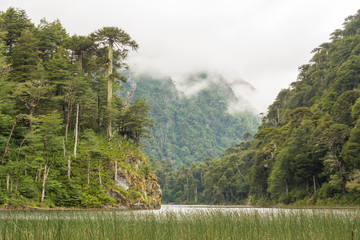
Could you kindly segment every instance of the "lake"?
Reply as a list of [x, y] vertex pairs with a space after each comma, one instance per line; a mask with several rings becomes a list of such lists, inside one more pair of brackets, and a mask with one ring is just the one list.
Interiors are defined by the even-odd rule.
[[150, 211], [154, 213], [160, 213], [160, 214], [168, 212], [188, 214], [191, 214], [203, 212], [219, 212], [217, 211], [226, 212], [235, 212], [240, 214], [243, 213], [252, 213], [256, 212], [260, 214], [266, 214], [289, 213], [322, 213], [345, 214], [349, 214], [353, 213], [356, 214], [360, 214], [360, 209], [336, 209], [328, 208], [330, 209], [318, 208], [320, 209], [312, 208], [305, 208], [301, 209], [291, 208], [275, 208], [255, 207], [251, 207], [243, 205], [171, 205], [165, 204], [158, 210], [141, 210], [138, 212], [146, 212]]

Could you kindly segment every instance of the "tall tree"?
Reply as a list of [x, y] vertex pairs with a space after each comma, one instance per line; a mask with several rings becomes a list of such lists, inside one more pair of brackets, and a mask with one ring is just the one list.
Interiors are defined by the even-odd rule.
[[93, 37], [83, 36], [74, 35], [67, 39], [67, 40], [64, 44], [66, 48], [70, 49], [73, 53], [73, 57], [74, 57], [78, 64], [78, 69], [80, 72], [84, 70], [84, 62], [86, 62], [85, 56], [88, 55], [92, 56], [91, 54], [91, 50], [94, 49], [94, 42], [92, 38]]
[[[130, 35], [123, 30], [119, 28], [115, 27], [104, 27], [93, 34], [94, 39], [98, 42], [106, 46], [108, 51], [108, 60], [106, 76], [107, 78], [107, 110], [108, 114], [107, 119], [107, 127], [106, 125], [108, 139], [111, 140], [113, 136], [112, 129], [112, 119], [113, 101], [112, 97], [113, 93], [113, 82], [116, 77], [123, 81], [127, 81], [117, 73], [113, 71], [115, 66], [121, 67], [125, 67], [122, 62], [127, 56], [129, 49], [137, 50], [138, 45], [135, 41], [131, 39]], [[114, 48], [117, 47], [119, 52], [116, 54], [114, 54]]]
[[5, 43], [9, 48], [9, 53], [11, 54], [13, 48], [18, 39], [21, 35], [24, 30], [26, 29], [31, 30], [34, 26], [31, 22], [26, 13], [24, 10], [11, 7], [4, 12], [0, 12], [0, 28], [2, 28], [2, 30], [6, 32]]
[[61, 24], [59, 20], [56, 20], [52, 22], [49, 22], [44, 18], [40, 20], [40, 24], [37, 27], [35, 33], [36, 36], [39, 40], [39, 50], [41, 54], [42, 60], [46, 63], [51, 59], [57, 50], [59, 46], [62, 46], [64, 42], [68, 37], [66, 31]]
[[140, 142], [140, 138], [149, 137], [148, 133], [152, 132], [148, 129], [153, 127], [153, 121], [150, 117], [150, 107], [144, 100], [136, 99], [132, 105], [125, 109], [122, 109], [117, 119], [117, 124], [119, 128], [119, 132], [125, 139], [129, 139], [134, 141], [138, 146]]
[[40, 61], [38, 49], [38, 40], [30, 30], [26, 29], [21, 33], [21, 36], [17, 40], [17, 42], [13, 49], [10, 60], [12, 65], [11, 78], [12, 81], [20, 82], [24, 82], [33, 78], [36, 73], [38, 65]]

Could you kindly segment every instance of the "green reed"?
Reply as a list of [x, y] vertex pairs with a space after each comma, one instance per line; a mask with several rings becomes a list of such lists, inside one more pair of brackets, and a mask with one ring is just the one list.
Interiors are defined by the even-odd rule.
[[163, 213], [138, 211], [129, 212], [115, 211], [0, 211], [0, 239], [104, 239], [208, 239], [360, 239], [360, 211], [345, 212], [321, 211], [283, 211], [270, 213], [250, 212], [227, 212], [218, 211], [184, 212], [167, 212]]

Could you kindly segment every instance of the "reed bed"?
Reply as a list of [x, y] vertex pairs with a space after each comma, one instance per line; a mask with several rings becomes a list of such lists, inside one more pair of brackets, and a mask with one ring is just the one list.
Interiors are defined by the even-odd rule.
[[346, 212], [342, 213], [329, 211], [282, 211], [269, 213], [249, 212], [226, 212], [219, 210], [213, 211], [177, 212], [135, 211], [131, 212], [113, 211], [0, 211], [0, 239], [38, 239], [130, 239], [234, 239], [343, 239], [360, 239], [360, 223], [358, 211]]

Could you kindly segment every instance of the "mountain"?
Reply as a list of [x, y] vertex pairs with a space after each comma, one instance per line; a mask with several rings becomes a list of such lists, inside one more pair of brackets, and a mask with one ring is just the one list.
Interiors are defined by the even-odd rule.
[[[228, 147], [232, 146], [241, 140], [243, 136], [247, 132], [253, 134], [256, 132], [259, 122], [259, 116], [246, 109], [247, 103], [244, 99], [240, 99], [236, 96], [229, 83], [220, 75], [207, 72], [199, 72], [201, 73], [191, 74], [181, 81], [175, 81], [171, 78], [164, 78], [151, 76], [146, 74], [136, 75], [128, 83], [124, 88], [129, 92], [136, 84], [136, 88], [133, 98], [138, 98], [145, 99], [150, 106], [151, 115], [154, 120], [154, 125], [152, 129], [152, 137], [143, 141], [144, 150], [151, 158], [165, 161], [174, 165], [179, 166], [183, 164], [189, 166], [193, 163], [202, 161], [206, 157], [216, 157], [220, 154]], [[243, 107], [244, 111], [238, 112], [230, 113], [230, 107], [235, 105]], [[252, 88], [245, 82], [243, 82], [245, 88]]]
[[203, 162], [174, 172], [165, 164], [158, 164], [159, 181], [163, 188], [165, 201], [174, 202], [240, 203], [250, 202], [260, 204], [292, 203], [303, 204], [360, 204], [360, 9], [356, 14], [345, 19], [344, 26], [331, 34], [331, 41], [323, 44], [313, 50], [313, 56], [308, 64], [300, 65], [298, 79], [292, 83], [288, 89], [283, 89], [269, 107], [268, 112], [251, 142], [241, 143], [227, 149], [218, 159], [208, 158]]

